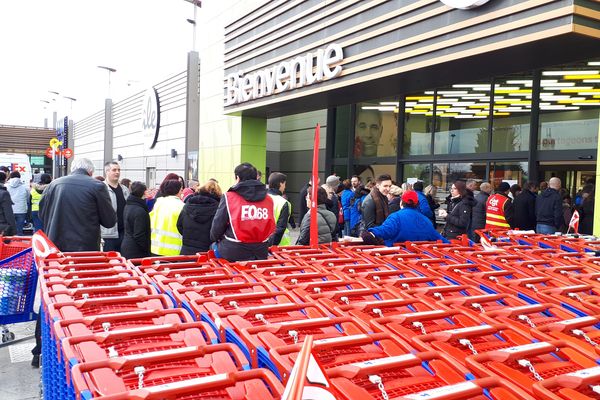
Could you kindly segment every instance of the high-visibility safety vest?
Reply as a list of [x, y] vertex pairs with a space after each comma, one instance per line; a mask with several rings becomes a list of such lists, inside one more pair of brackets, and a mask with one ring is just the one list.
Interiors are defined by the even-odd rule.
[[[276, 225], [278, 221], [282, 210], [286, 203], [288, 204], [288, 209], [291, 216], [291, 204], [286, 199], [279, 195], [268, 194], [273, 199], [274, 205], [274, 216]], [[286, 226], [286, 228], [279, 244], [279, 246], [287, 246], [291, 245], [291, 239], [289, 231]], [[287, 227], [287, 220], [286, 225]]]
[[150, 213], [151, 231], [151, 253], [166, 256], [179, 255], [182, 245], [182, 236], [179, 232], [177, 226], [177, 221], [184, 204], [177, 196], [168, 196], [166, 197], [161, 197], [157, 199], [153, 209]]
[[32, 188], [30, 193], [31, 195], [31, 211], [34, 212], [38, 212], [39, 210], [39, 206], [42, 195], [36, 189]]
[[504, 213], [504, 209], [505, 205], [510, 199], [507, 197], [497, 193], [489, 197], [486, 203], [486, 223], [485, 230], [504, 228], [511, 228], [507, 221]]
[[276, 225], [274, 217], [274, 206], [273, 199], [267, 195], [263, 200], [256, 202], [250, 202], [235, 192], [228, 191], [225, 195], [225, 199], [230, 221], [231, 230], [234, 236], [233, 238], [225, 236], [225, 239], [236, 242], [247, 243], [260, 243], [268, 240], [275, 230]]

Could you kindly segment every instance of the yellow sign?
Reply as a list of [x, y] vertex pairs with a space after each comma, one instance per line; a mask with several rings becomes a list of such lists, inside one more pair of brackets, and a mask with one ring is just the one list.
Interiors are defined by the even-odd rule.
[[52, 138], [49, 142], [50, 147], [52, 147], [54, 149], [58, 148], [61, 144], [62, 146], [62, 142], [60, 141], [56, 138]]

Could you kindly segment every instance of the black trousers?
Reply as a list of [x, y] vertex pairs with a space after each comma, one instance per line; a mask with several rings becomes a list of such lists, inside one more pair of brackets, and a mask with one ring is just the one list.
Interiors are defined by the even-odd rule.
[[41, 338], [41, 308], [38, 313], [35, 330], [35, 335], [36, 345], [31, 351], [33, 355], [40, 355], [41, 353], [41, 345], [42, 347]]

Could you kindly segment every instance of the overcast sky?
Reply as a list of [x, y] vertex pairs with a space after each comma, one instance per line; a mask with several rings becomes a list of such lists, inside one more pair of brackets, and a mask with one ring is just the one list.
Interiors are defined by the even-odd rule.
[[[192, 26], [185, 19], [193, 17], [193, 5], [182, 0], [0, 0], [0, 124], [7, 125], [42, 126], [45, 115], [51, 122], [52, 109], [58, 107], [62, 117], [70, 112], [70, 101], [62, 99], [62, 95], [76, 98], [72, 113], [76, 122], [102, 109], [108, 93], [108, 73], [97, 68], [98, 64], [118, 69], [112, 76], [112, 99], [117, 101], [186, 69], [186, 56], [192, 45]], [[51, 95], [48, 91], [58, 91], [60, 96]], [[51, 104], [47, 105], [39, 100], [50, 100]]]

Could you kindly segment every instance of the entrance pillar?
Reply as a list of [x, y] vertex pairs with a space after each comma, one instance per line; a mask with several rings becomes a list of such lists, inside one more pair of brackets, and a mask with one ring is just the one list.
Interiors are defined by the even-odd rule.
[[243, 116], [241, 126], [241, 138], [240, 159], [240, 163], [244, 162], [248, 162], [262, 172], [263, 176], [263, 181], [265, 184], [268, 177], [264, 176], [266, 173], [266, 151], [267, 129], [267, 122], [266, 118], [251, 117]]
[[[597, 211], [600, 210], [600, 195], [595, 190], [594, 218], [593, 229], [593, 233], [596, 237], [600, 235], [600, 213]], [[596, 188], [600, 180], [600, 165], [598, 162], [600, 155], [600, 146], [596, 146], [598, 147], [597, 151], [596, 164], [596, 172], [595, 176], [596, 180], [595, 179]], [[600, 125], [599, 128], [600, 130]]]

